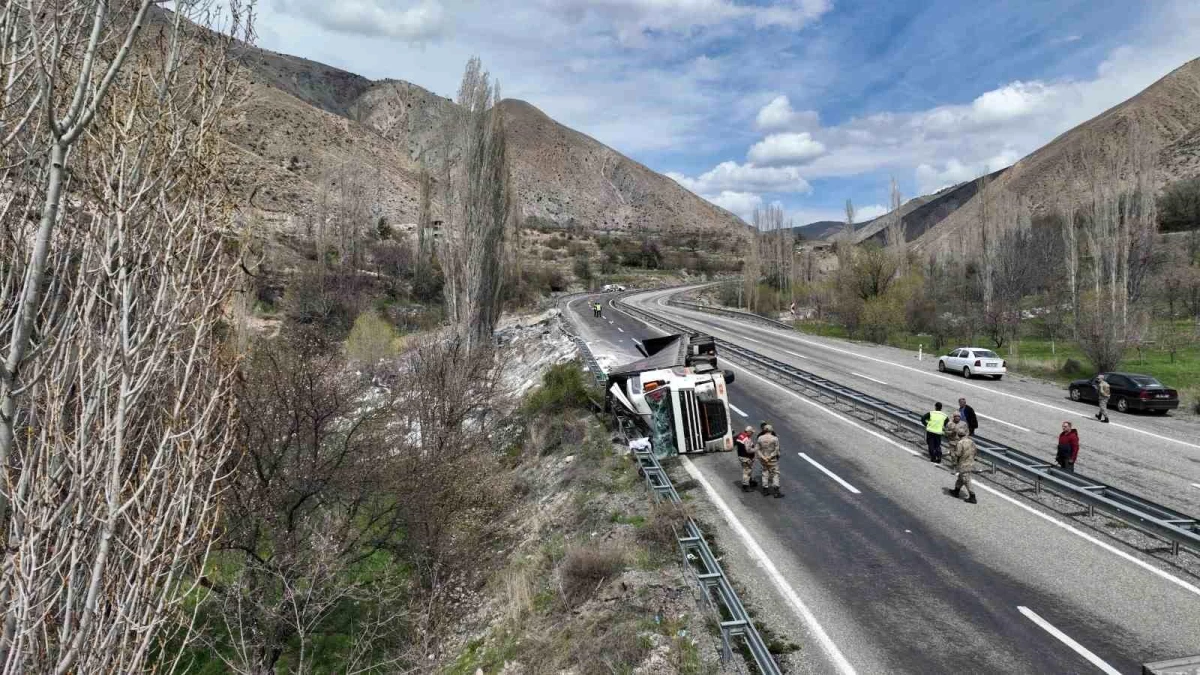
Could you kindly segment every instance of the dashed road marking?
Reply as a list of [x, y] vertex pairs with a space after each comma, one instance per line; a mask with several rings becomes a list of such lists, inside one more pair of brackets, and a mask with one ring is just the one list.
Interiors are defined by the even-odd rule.
[[787, 354], [803, 359], [809, 360], [811, 358], [805, 355], [792, 351], [784, 350]]
[[1200, 483], [1192, 483], [1191, 485], [1196, 488], [1200, 489]]
[[749, 418], [748, 414], [743, 411], [737, 407], [730, 403], [729, 407], [744, 418]]
[[888, 383], [866, 375], [851, 371], [850, 374], [861, 378], [875, 382], [882, 385], [887, 385]]
[[[1023, 510], [1087, 541], [1183, 589], [1200, 597], [1200, 587], [1174, 576], [1107, 543], [1069, 524], [1048, 515], [1003, 493], [998, 489], [986, 484], [975, 483], [981, 490], [986, 491]], [[741, 367], [736, 368], [752, 378], [771, 386], [840, 420], [846, 424], [862, 431], [912, 455], [917, 456], [923, 454], [895, 440], [868, 428], [832, 410], [778, 384], [765, 379]]]
[[617, 327], [617, 330], [622, 333], [624, 333], [623, 329], [621, 327]]
[[1021, 431], [1032, 433], [1031, 430], [1003, 420], [979, 413], [976, 416], [1003, 424]]
[[[936, 372], [896, 363], [883, 359], [866, 355], [801, 338], [794, 334], [781, 334], [780, 337], [804, 344], [914, 372], [927, 376], [940, 376]], [[1092, 414], [1069, 409], [1009, 393], [994, 388], [963, 381], [960, 385], [977, 389], [994, 394], [1078, 417], [1090, 417]], [[1176, 439], [1115, 422], [1111, 426], [1200, 450], [1200, 445]], [[767, 344], [757, 340], [747, 338], [727, 329], [722, 328], [717, 330], [736, 337], [761, 344]], [[720, 321], [719, 317], [705, 317], [710, 321]], [[779, 347], [767, 345], [772, 348], [792, 354]]]
[[854, 494], [862, 494], [859, 490], [840, 477], [835, 474], [822, 465], [815, 461], [804, 452], [799, 452], [799, 456], [849, 491]]
[[1037, 625], [1086, 659], [1100, 670], [1108, 675], [1120, 675], [1120, 672], [1104, 661], [1099, 657], [1025, 606], [1018, 606], [1018, 610]]
[[756, 559], [759, 565], [768, 575], [778, 589], [790, 603], [794, 611], [806, 624], [838, 671], [843, 675], [855, 675], [856, 671], [842, 652], [817, 620], [815, 616], [780, 572], [748, 530], [689, 458], [685, 456], [680, 458], [688, 474], [702, 486], [711, 502], [717, 507], [729, 525], [745, 544], [748, 552]]

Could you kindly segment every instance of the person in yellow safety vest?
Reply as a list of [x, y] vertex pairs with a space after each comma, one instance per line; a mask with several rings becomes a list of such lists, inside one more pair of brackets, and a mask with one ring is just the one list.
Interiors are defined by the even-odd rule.
[[942, 459], [941, 445], [945, 427], [949, 418], [942, 410], [942, 402], [936, 402], [933, 411], [927, 412], [921, 419], [926, 431], [926, 440], [931, 463], [941, 463]]

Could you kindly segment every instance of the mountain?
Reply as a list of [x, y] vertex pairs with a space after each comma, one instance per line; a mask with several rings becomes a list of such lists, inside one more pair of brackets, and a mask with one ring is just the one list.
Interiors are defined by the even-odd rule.
[[[824, 220], [810, 223], [792, 228], [793, 232], [801, 236], [806, 240], [815, 240], [831, 238], [840, 233], [845, 226], [844, 222], [840, 221]], [[856, 224], [856, 228], [861, 226], [861, 224]]]
[[[1176, 180], [1200, 175], [1200, 58], [1181, 66], [1133, 97], [1064, 133], [1010, 167], [988, 177], [994, 187], [1030, 198], [1036, 212], [1051, 209], [1056, 197], [1064, 193], [1082, 197], [1085, 187], [1081, 181], [1070, 183], [1062, 177], [1075, 156], [1099, 143], [1123, 143], [1135, 121], [1144, 136], [1158, 147], [1158, 187]], [[908, 239], [916, 250], [933, 253], [969, 250], [975, 240], [979, 181], [970, 181], [954, 188], [905, 217]]]
[[[422, 163], [436, 159], [441, 118], [455, 103], [411, 83], [397, 80], [375, 81], [309, 60], [246, 46], [239, 56], [247, 77], [246, 95], [224, 130], [226, 139], [239, 149], [228, 167], [236, 187], [244, 191], [265, 220], [292, 222], [310, 213], [330, 195], [351, 189], [369, 191], [380, 216], [396, 223], [415, 223], [418, 207], [418, 176]], [[746, 225], [734, 215], [692, 194], [681, 186], [590, 137], [558, 123], [526, 101], [504, 100], [498, 106], [505, 118], [510, 168], [520, 215], [594, 231], [666, 236], [687, 233], [727, 234], [745, 231]]]

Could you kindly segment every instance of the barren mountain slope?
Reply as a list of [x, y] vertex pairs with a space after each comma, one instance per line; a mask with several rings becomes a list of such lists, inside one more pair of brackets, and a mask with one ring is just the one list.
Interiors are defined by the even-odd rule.
[[[1127, 132], [1131, 121], [1136, 120], [1144, 133], [1161, 147], [1158, 176], [1160, 185], [1200, 173], [1200, 58], [1183, 65], [1132, 98], [1061, 135], [1045, 146], [1019, 161], [994, 180], [996, 187], [1031, 197], [1036, 210], [1049, 208], [1054, 197], [1065, 190], [1077, 191], [1080, 186], [1066, 186], [1061, 176], [1071, 157], [1086, 149], [1094, 139], [1121, 139]], [[975, 234], [976, 197], [971, 198], [916, 240], [916, 248], [928, 251], [956, 252], [971, 247]]]
[[[322, 64], [263, 50], [247, 49], [241, 59], [253, 78], [252, 96], [229, 129], [229, 136], [247, 155], [235, 168], [245, 181], [258, 182], [255, 206], [273, 212], [302, 212], [316, 201], [319, 186], [330, 184], [329, 174], [349, 170], [368, 175], [385, 195], [384, 215], [407, 223], [416, 219], [417, 177], [421, 161], [434, 163], [438, 150], [436, 136], [441, 118], [453, 103], [416, 85], [398, 80], [372, 81]], [[745, 225], [733, 215], [690, 193], [672, 180], [654, 172], [589, 137], [556, 122], [528, 103], [507, 99], [501, 103], [506, 119], [510, 162], [520, 213], [592, 230], [666, 235], [687, 232], [725, 234], [744, 231]]]

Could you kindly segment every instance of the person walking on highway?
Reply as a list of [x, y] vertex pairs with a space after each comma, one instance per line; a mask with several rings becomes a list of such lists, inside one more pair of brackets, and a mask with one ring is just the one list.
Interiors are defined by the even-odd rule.
[[960, 439], [970, 435], [970, 430], [967, 424], [962, 418], [959, 412], [953, 413], [951, 421], [947, 424], [944, 430], [944, 434], [943, 443], [952, 448], [953, 448]]
[[976, 445], [970, 436], [964, 436], [950, 450], [950, 460], [952, 468], [956, 475], [955, 487], [950, 493], [958, 499], [961, 495], [961, 491], [965, 486], [968, 496], [966, 502], [976, 504], [977, 500], [972, 488], [972, 481], [977, 451]]
[[753, 447], [753, 438], [754, 430], [752, 426], [748, 426], [733, 439], [742, 470], [742, 478], [741, 487], [743, 492], [749, 492], [752, 487], [757, 486], [753, 478], [753, 469], [755, 454]]
[[974, 436], [975, 432], [978, 427], [978, 422], [976, 414], [973, 408], [968, 405], [965, 398], [959, 398], [958, 402], [959, 408], [959, 414], [968, 427], [970, 436]]
[[931, 463], [942, 463], [942, 451], [941, 446], [945, 427], [949, 418], [942, 410], [942, 402], [936, 402], [933, 411], [928, 412], [921, 418], [926, 430], [926, 440]]
[[772, 495], [777, 498], [783, 497], [779, 485], [780, 479], [779, 468], [780, 446], [779, 440], [770, 424], [764, 424], [763, 429], [754, 445], [753, 449], [761, 465], [761, 480], [764, 496]]
[[1058, 438], [1056, 461], [1063, 470], [1074, 473], [1074, 465], [1078, 455], [1079, 447], [1079, 439], [1077, 430], [1075, 430], [1070, 422], [1064, 421], [1062, 424], [1062, 430]]
[[1104, 423], [1108, 423], [1109, 419], [1106, 412], [1111, 393], [1111, 388], [1104, 375], [1100, 373], [1097, 377], [1098, 409], [1096, 419]]

